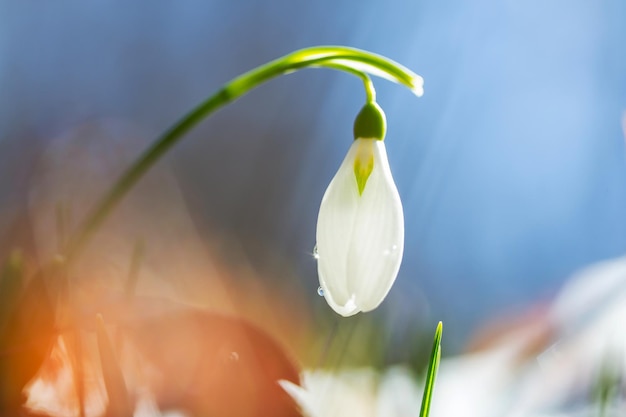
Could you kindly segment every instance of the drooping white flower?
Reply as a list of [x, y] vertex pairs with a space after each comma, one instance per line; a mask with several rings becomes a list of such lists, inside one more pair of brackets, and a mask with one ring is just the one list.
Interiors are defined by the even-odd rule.
[[401, 201], [392, 177], [383, 140], [385, 127], [384, 113], [376, 103], [372, 102], [365, 105], [355, 122], [355, 139], [338, 171], [332, 180], [322, 200], [318, 218], [317, 233], [318, 274], [323, 293], [329, 305], [340, 315], [347, 316], [375, 309], [384, 299], [396, 278], [402, 258], [404, 243], [404, 222]]

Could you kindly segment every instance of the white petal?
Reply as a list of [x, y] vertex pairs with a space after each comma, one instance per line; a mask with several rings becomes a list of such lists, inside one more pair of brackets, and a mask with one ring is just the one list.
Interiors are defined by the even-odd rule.
[[338, 313], [345, 316], [353, 315], [358, 312], [354, 303], [354, 299], [348, 291], [346, 273], [347, 258], [353, 229], [356, 219], [359, 197], [354, 171], [354, 161], [359, 142], [354, 141], [339, 169], [326, 191], [321, 203], [318, 219], [316, 236], [318, 259], [318, 270], [321, 286], [324, 291], [324, 296], [331, 307]]
[[284, 390], [298, 403], [305, 416], [310, 417], [372, 417], [376, 416], [377, 388], [379, 377], [375, 370], [367, 368], [362, 369], [350, 369], [339, 372], [330, 372], [322, 370], [306, 370], [302, 377], [302, 387], [286, 381], [278, 381]]
[[383, 141], [375, 140], [374, 151], [374, 167], [358, 204], [356, 221], [352, 233], [347, 263], [347, 293], [356, 295], [355, 302], [360, 311], [369, 311], [377, 307], [386, 296], [395, 280], [401, 263], [404, 244], [404, 222], [401, 201], [392, 177], [387, 158], [385, 147]]
[[[322, 199], [318, 221], [317, 232], [318, 270], [321, 286], [328, 304], [340, 315], [349, 316], [362, 311], [370, 311], [380, 304], [390, 289], [397, 275], [402, 258], [404, 242], [404, 226], [401, 202], [391, 174], [383, 141], [371, 139], [356, 139]], [[359, 195], [354, 170], [355, 157], [365, 141], [371, 141], [374, 159], [374, 166], [362, 194]]]

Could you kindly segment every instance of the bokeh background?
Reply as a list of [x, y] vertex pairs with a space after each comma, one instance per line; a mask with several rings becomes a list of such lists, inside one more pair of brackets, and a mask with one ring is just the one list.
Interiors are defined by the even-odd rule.
[[[438, 319], [446, 323], [445, 348], [448, 353], [460, 350], [477, 327], [492, 317], [522, 310], [551, 297], [574, 271], [592, 262], [621, 255], [626, 251], [626, 170], [622, 121], [626, 103], [626, 3], [620, 0], [583, 1], [549, 0], [405, 1], [215, 1], [172, 2], [106, 1], [74, 2], [0, 1], [0, 249], [37, 244], [37, 239], [23, 238], [18, 225], [33, 227], [33, 193], [45, 186], [50, 157], [62, 168], [67, 161], [48, 150], [70, 137], [78, 145], [102, 136], [115, 139], [115, 148], [136, 152], [219, 86], [240, 73], [296, 49], [321, 44], [339, 44], [371, 50], [400, 62], [425, 78], [425, 95], [418, 100], [407, 90], [384, 80], [375, 80], [379, 102], [388, 115], [387, 152], [406, 212], [406, 253], [396, 284], [380, 310], [372, 314], [402, 332], [409, 326], [431, 330]], [[313, 251], [317, 210], [324, 191], [350, 144], [352, 123], [365, 98], [358, 79], [328, 70], [307, 70], [271, 81], [223, 110], [197, 128], [159, 164], [173, 176], [193, 229], [203, 239], [213, 242], [213, 256], [235, 265], [241, 262], [258, 271], [285, 271], [275, 263], [288, 264], [289, 273], [264, 273], [261, 287], [281, 288], [287, 280], [297, 280], [299, 308], [319, 310], [326, 304], [315, 292], [318, 285]], [[94, 169], [109, 146], [101, 139], [78, 156], [107, 182], [116, 170]], [[127, 159], [116, 160], [114, 153], [106, 160], [119, 167]]]

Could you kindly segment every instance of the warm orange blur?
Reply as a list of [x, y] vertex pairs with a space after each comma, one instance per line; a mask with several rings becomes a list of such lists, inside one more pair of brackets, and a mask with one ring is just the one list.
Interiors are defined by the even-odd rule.
[[[175, 182], [162, 164], [149, 174], [114, 213], [77, 261], [67, 269], [57, 256], [71, 231], [144, 143], [141, 133], [124, 124], [108, 121], [85, 124], [51, 141], [51, 147], [41, 154], [34, 175], [26, 219], [15, 234], [32, 236], [32, 248], [21, 248], [34, 265], [31, 280], [46, 288], [30, 295], [29, 305], [51, 304], [50, 325], [45, 326], [51, 334], [38, 341], [30, 338], [28, 343], [40, 345], [45, 357], [42, 367], [28, 387], [28, 407], [55, 416], [80, 415], [81, 407], [87, 417], [105, 414], [107, 401], [94, 329], [95, 315], [102, 314], [116, 349], [129, 394], [137, 405], [150, 399], [154, 407], [183, 410], [195, 415], [246, 416], [297, 416], [294, 403], [276, 383], [280, 379], [299, 382], [299, 363], [311, 342], [310, 319], [295, 272], [279, 254], [268, 252], [272, 267], [260, 272], [251, 265], [232, 239], [220, 235], [209, 241], [199, 237]], [[35, 330], [28, 322], [29, 307], [23, 306], [22, 326], [34, 334]], [[55, 267], [41, 267], [56, 259]], [[274, 274], [286, 275], [277, 281]], [[34, 358], [33, 370], [40, 366]]]

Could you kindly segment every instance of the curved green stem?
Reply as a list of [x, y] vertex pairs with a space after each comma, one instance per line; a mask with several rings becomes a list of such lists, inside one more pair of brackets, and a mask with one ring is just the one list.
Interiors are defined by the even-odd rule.
[[421, 77], [399, 64], [387, 58], [363, 50], [337, 46], [321, 46], [299, 50], [256, 68], [233, 79], [177, 122], [159, 138], [133, 163], [104, 196], [74, 234], [70, 238], [66, 245], [65, 258], [68, 263], [72, 262], [94, 233], [117, 204], [152, 165], [156, 162], [191, 129], [212, 113], [270, 79], [305, 68], [322, 67], [345, 71], [363, 79], [368, 102], [375, 101], [375, 92], [368, 74], [379, 76], [406, 86], [416, 95], [421, 96], [423, 81]]
[[364, 72], [345, 66], [341, 64], [329, 64], [324, 67], [343, 71], [349, 73], [362, 79], [366, 95], [366, 103], [370, 103], [375, 102], [376, 98], [376, 92], [372, 81], [370, 77]]

